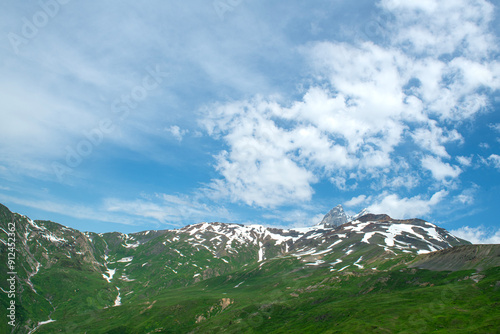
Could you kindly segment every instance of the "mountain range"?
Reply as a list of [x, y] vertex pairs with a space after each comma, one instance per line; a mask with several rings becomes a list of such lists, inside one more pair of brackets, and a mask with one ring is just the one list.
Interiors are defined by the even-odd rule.
[[[449, 333], [495, 333], [500, 326], [500, 245], [472, 245], [430, 222], [419, 219], [398, 220], [382, 214], [361, 213], [350, 218], [340, 205], [331, 210], [320, 223], [311, 227], [282, 229], [261, 226], [214, 222], [189, 225], [175, 230], [154, 230], [127, 234], [82, 232], [51, 221], [32, 220], [0, 204], [0, 264], [0, 269], [1, 307], [7, 313], [0, 325], [1, 333], [345, 333]], [[15, 322], [9, 319], [11, 301], [15, 304]], [[10, 246], [15, 241], [15, 252]]]

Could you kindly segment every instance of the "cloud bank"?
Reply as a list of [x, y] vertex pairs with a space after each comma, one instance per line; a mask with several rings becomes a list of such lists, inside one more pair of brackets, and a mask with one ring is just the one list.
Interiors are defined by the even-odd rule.
[[[358, 182], [369, 180], [374, 188], [385, 191], [383, 198], [373, 199], [372, 209], [389, 210], [397, 216], [415, 216], [429, 213], [459, 180], [461, 174], [470, 164], [470, 158], [452, 155], [447, 147], [463, 145], [467, 140], [458, 128], [489, 108], [488, 94], [498, 89], [500, 84], [500, 66], [495, 57], [497, 50], [494, 36], [488, 30], [493, 17], [493, 5], [483, 0], [441, 1], [409, 1], [383, 0], [378, 5], [388, 18], [385, 27], [388, 38], [374, 42], [360, 40], [350, 44], [342, 42], [315, 42], [301, 49], [310, 69], [309, 86], [298, 101], [276, 96], [263, 96], [209, 106], [203, 112], [202, 124], [209, 135], [225, 144], [226, 148], [215, 156], [215, 167], [222, 178], [212, 180], [213, 194], [255, 206], [272, 207], [287, 203], [309, 201], [314, 194], [314, 184], [327, 179], [339, 190], [355, 189]], [[434, 193], [402, 198], [387, 192], [402, 187], [410, 188], [421, 185], [440, 190]], [[487, 159], [492, 164], [498, 166], [496, 154]]]

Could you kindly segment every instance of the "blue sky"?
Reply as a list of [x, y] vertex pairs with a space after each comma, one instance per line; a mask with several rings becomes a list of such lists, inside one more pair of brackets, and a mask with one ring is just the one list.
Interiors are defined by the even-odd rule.
[[99, 232], [175, 228], [202, 221], [257, 223], [273, 226], [303, 226], [316, 224], [329, 209], [340, 203], [351, 214], [366, 208], [375, 213], [386, 213], [396, 218], [424, 218], [475, 242], [500, 242], [498, 203], [500, 187], [500, 115], [499, 8], [492, 2], [480, 0], [433, 1], [414, 0], [282, 2], [231, 0], [167, 2], [41, 0], [27, 3], [9, 0], [1, 5], [0, 80], [0, 201], [14, 211], [23, 213], [34, 219], [49, 219], [75, 228]]

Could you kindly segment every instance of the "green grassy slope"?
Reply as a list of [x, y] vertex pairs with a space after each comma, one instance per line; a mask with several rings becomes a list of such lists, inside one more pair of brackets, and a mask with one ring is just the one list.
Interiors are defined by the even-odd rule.
[[[200, 233], [197, 226], [189, 226], [181, 231], [148, 231], [127, 235], [119, 233], [83, 233], [49, 221], [32, 221], [0, 205], [0, 240], [6, 241], [9, 221], [16, 224], [17, 279], [16, 304], [17, 326], [12, 333], [30, 333], [41, 321], [56, 320], [39, 326], [34, 333], [429, 333], [494, 333], [500, 326], [500, 269], [497, 258], [499, 246], [465, 246], [417, 256], [418, 242], [425, 246], [425, 241], [407, 237], [401, 240], [415, 247], [382, 247], [386, 236], [374, 233], [366, 243], [363, 233], [352, 233], [352, 224], [333, 231], [311, 232], [309, 237], [286, 245], [261, 235], [241, 244], [233, 239], [230, 247], [223, 243], [225, 236], [206, 228]], [[6, 294], [0, 293], [1, 316], [4, 320], [9, 300]], [[8, 247], [3, 241], [0, 245], [0, 263], [7, 263]], [[0, 321], [0, 333], [11, 333], [6, 321]], [[450, 270], [430, 271], [443, 268], [443, 263], [454, 264]], [[0, 276], [6, 278], [7, 268], [1, 265]], [[376, 223], [368, 223], [367, 228], [376, 231]], [[7, 282], [2, 280], [0, 287], [7, 291]], [[461, 244], [460, 240], [450, 236], [451, 241]], [[120, 295], [121, 305], [113, 306]]]
[[166, 291], [152, 299], [138, 300], [118, 307], [90, 310], [70, 318], [41, 326], [36, 333], [189, 333], [423, 333], [494, 333], [500, 326], [500, 267], [492, 268], [474, 275], [474, 271], [440, 272], [407, 268], [401, 265], [389, 271], [355, 270], [336, 273], [324, 268], [306, 268], [283, 274], [282, 269], [292, 264], [285, 259], [264, 264], [261, 268], [257, 266], [201, 282], [195, 285]]

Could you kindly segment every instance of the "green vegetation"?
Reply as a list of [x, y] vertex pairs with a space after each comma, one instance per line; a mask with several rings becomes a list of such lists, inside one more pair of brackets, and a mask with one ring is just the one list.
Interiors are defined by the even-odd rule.
[[[297, 248], [313, 245], [321, 257], [306, 252], [300, 256], [282, 251], [283, 247], [272, 240], [264, 239], [267, 260], [259, 261], [260, 241], [243, 244], [233, 241], [230, 249], [216, 243], [218, 235], [205, 230], [202, 238], [195, 239], [195, 233], [164, 231], [143, 232], [127, 236], [119, 233], [87, 234], [47, 221], [32, 222], [0, 205], [0, 239], [6, 241], [7, 223], [16, 222], [17, 254], [16, 327], [12, 333], [28, 333], [36, 328], [36, 333], [284, 333], [495, 333], [500, 326], [500, 267], [495, 265], [499, 246], [460, 246], [449, 251], [418, 256], [414, 253], [393, 248], [389, 251], [377, 244], [361, 242], [362, 234], [354, 234], [340, 241], [331, 233], [324, 238], [310, 238]], [[435, 271], [417, 268], [419, 264], [436, 266], [453, 259], [455, 271]], [[7, 264], [7, 246], [0, 242], [0, 261]], [[6, 294], [0, 294], [3, 319], [9, 300]], [[10, 333], [11, 328], [6, 321], [0, 321], [0, 333]], [[456, 259], [467, 258], [467, 265], [462, 268]], [[7, 268], [0, 265], [0, 274], [6, 278]], [[7, 282], [2, 280], [0, 287], [7, 291]], [[56, 321], [37, 325], [50, 319]], [[474, 268], [476, 262], [482, 268]]]
[[[200, 282], [193, 286], [166, 291], [154, 298], [105, 309], [83, 310], [74, 315], [40, 327], [37, 333], [189, 333], [422, 333], [493, 333], [499, 328], [500, 294], [500, 268], [493, 268], [480, 273], [485, 277], [477, 283], [471, 278], [473, 271], [449, 272], [437, 272], [414, 269], [403, 269], [385, 272], [364, 271], [332, 273], [328, 270], [306, 268], [282, 276], [272, 269], [274, 263], [268, 263], [259, 270], [255, 268], [246, 272], [235, 272], [230, 276], [219, 277]], [[245, 282], [235, 289], [235, 283], [241, 280]], [[227, 307], [221, 306], [223, 300], [229, 300]]]

